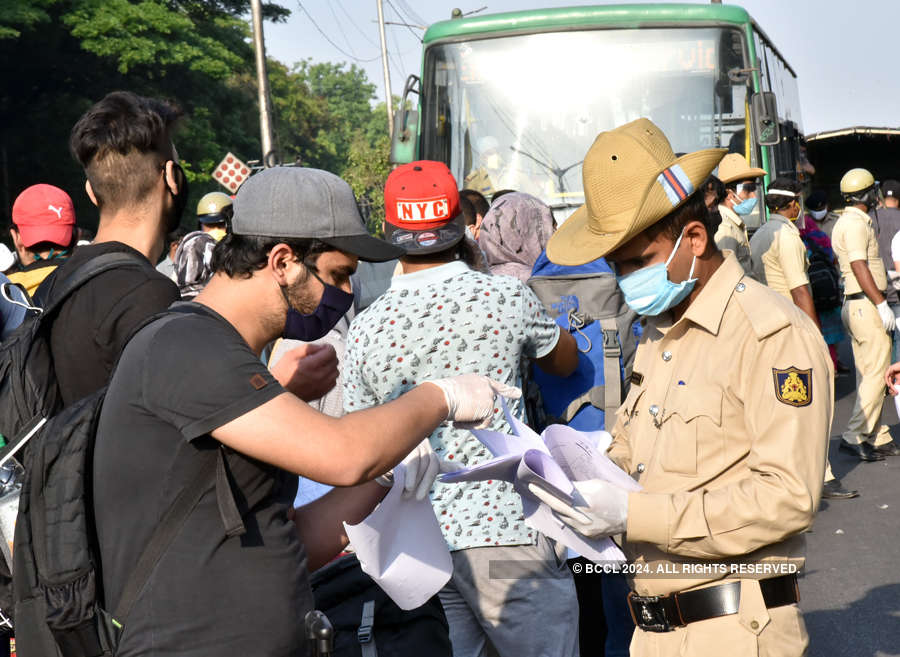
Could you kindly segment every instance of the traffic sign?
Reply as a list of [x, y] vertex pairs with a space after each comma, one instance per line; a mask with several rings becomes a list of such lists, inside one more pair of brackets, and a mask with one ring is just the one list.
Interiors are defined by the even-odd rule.
[[251, 172], [250, 167], [239, 159], [233, 153], [229, 152], [227, 154], [214, 170], [212, 175], [215, 180], [225, 187], [233, 194], [249, 176]]

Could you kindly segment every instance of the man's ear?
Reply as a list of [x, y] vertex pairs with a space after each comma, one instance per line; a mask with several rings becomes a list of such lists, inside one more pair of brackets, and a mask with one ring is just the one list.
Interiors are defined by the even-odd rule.
[[276, 281], [279, 285], [284, 286], [288, 284], [288, 272], [297, 264], [295, 255], [290, 247], [287, 244], [281, 243], [273, 247], [269, 253], [268, 260], [268, 265]]
[[684, 232], [685, 237], [689, 242], [692, 255], [696, 257], [701, 257], [706, 253], [709, 241], [709, 236], [706, 227], [701, 221], [693, 220], [688, 223], [685, 227]]
[[172, 160], [168, 160], [165, 164], [165, 178], [166, 184], [173, 195], [177, 195], [179, 192], [179, 186], [180, 182], [175, 173], [175, 164]]
[[85, 180], [85, 189], [86, 193], [91, 201], [95, 206], [99, 207], [99, 203], [89, 180]]

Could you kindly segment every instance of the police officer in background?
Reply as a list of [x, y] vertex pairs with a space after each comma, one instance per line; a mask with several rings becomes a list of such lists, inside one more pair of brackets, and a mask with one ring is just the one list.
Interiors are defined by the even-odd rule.
[[722, 220], [713, 238], [719, 250], [732, 250], [746, 273], [750, 273], [752, 268], [751, 247], [744, 218], [752, 213], [758, 202], [758, 178], [767, 175], [764, 169], [750, 167], [744, 157], [737, 153], [730, 153], [723, 158], [718, 167], [718, 177], [724, 183], [726, 190], [726, 198], [717, 208]]
[[227, 224], [231, 219], [233, 215], [232, 199], [225, 193], [216, 191], [205, 194], [199, 201], [197, 210], [198, 222], [198, 229], [211, 234], [217, 242], [225, 236]]
[[[803, 216], [800, 202], [801, 184], [789, 178], [776, 178], [767, 189], [765, 201], [770, 214], [768, 221], [756, 231], [750, 243], [752, 255], [754, 277], [792, 302], [805, 313], [819, 326], [819, 321], [809, 283], [807, 249], [801, 238], [797, 223]], [[831, 471], [830, 462], [826, 459], [824, 482], [822, 497], [830, 499], [847, 499], [857, 497], [858, 491], [845, 489]]]
[[863, 461], [880, 461], [887, 455], [900, 455], [900, 448], [891, 439], [888, 427], [880, 423], [885, 390], [882, 376], [890, 363], [891, 338], [896, 320], [885, 296], [887, 280], [874, 225], [867, 212], [875, 208], [879, 199], [879, 190], [872, 174], [864, 168], [854, 168], [841, 178], [840, 189], [846, 206], [835, 225], [832, 236], [832, 247], [837, 257], [844, 283], [845, 300], [842, 310], [842, 322], [852, 338], [851, 344], [857, 373], [857, 395], [852, 415], [843, 434], [840, 449], [849, 452]]
[[802, 214], [800, 199], [801, 186], [796, 181], [786, 178], [777, 178], [770, 185], [765, 198], [766, 205], [770, 213], [769, 220], [755, 232], [751, 244], [754, 277], [798, 306], [818, 325], [818, 319], [809, 285], [807, 252], [796, 223]]
[[724, 155], [723, 149], [709, 149], [676, 157], [661, 130], [645, 118], [599, 135], [585, 159], [583, 171], [587, 201], [551, 238], [546, 252], [550, 261], [573, 266], [604, 256], [612, 263], [627, 303], [646, 319], [627, 399], [617, 414], [609, 455], [638, 481], [644, 490], [630, 493], [600, 479], [576, 482], [576, 506], [570, 506], [537, 489], [531, 491], [553, 508], [561, 520], [584, 535], [594, 537], [624, 533], [623, 549], [636, 570], [629, 602], [637, 627], [631, 645], [632, 657], [681, 655], [703, 657], [726, 652], [730, 655], [803, 655], [809, 641], [799, 608], [796, 574], [806, 555], [803, 531], [811, 525], [820, 495], [833, 406], [833, 367], [815, 324], [791, 302], [747, 276], [733, 254], [722, 255], [712, 240], [701, 184]]

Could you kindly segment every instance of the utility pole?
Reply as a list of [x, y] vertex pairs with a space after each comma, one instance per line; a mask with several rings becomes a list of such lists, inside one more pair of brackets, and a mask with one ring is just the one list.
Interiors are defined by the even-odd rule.
[[384, 79], [385, 93], [387, 109], [389, 136], [392, 138], [393, 132], [393, 116], [392, 97], [389, 66], [386, 46], [385, 25], [383, 11], [383, 4], [382, 0], [376, 0], [378, 15], [378, 22], [379, 26]]
[[251, 0], [252, 26], [258, 84], [258, 96], [262, 153], [262, 162], [265, 167], [270, 167], [270, 158], [274, 156], [272, 143], [271, 110], [269, 99], [269, 89], [266, 66], [261, 0]]

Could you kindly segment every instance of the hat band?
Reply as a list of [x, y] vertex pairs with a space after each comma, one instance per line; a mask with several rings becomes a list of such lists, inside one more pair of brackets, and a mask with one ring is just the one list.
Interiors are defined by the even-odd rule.
[[694, 192], [694, 187], [689, 178], [680, 165], [676, 164], [667, 168], [657, 177], [657, 181], [662, 187], [673, 208], [681, 203]]

